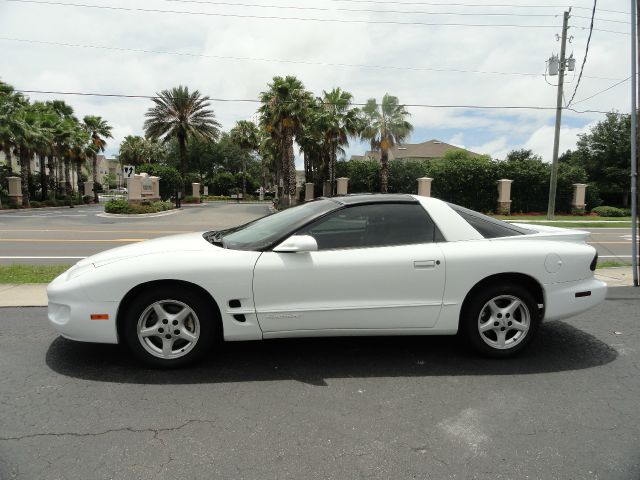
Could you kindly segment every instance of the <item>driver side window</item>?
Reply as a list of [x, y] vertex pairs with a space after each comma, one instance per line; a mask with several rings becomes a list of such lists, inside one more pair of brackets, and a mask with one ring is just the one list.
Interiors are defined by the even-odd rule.
[[300, 235], [310, 235], [316, 239], [319, 250], [374, 247], [428, 243], [435, 241], [437, 229], [428, 214], [419, 204], [409, 203], [377, 203], [347, 207], [331, 213], [297, 232]]

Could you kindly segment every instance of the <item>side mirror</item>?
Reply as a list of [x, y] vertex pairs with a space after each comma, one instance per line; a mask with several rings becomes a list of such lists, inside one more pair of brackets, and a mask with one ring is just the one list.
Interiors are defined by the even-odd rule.
[[284, 241], [273, 249], [274, 252], [283, 253], [309, 252], [318, 250], [318, 245], [316, 240], [312, 236], [306, 235], [293, 235]]

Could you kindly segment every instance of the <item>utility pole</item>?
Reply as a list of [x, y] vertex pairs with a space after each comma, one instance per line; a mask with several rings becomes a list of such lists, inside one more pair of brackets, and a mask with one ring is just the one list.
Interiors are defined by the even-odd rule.
[[554, 219], [556, 196], [558, 168], [559, 142], [562, 110], [563, 108], [563, 94], [564, 76], [566, 65], [566, 60], [565, 58], [569, 16], [571, 9], [564, 12], [563, 19], [563, 25], [561, 41], [561, 48], [559, 64], [559, 75], [557, 95], [555, 130], [552, 165], [550, 183], [547, 219]]
[[639, 287], [638, 270], [638, 250], [637, 227], [637, 126], [637, 104], [636, 100], [637, 86], [637, 67], [636, 63], [637, 59], [637, 34], [636, 27], [638, 21], [636, 7], [636, 0], [631, 0], [631, 86], [632, 90], [631, 95], [631, 166], [631, 185], [632, 235], [632, 255], [633, 285]]

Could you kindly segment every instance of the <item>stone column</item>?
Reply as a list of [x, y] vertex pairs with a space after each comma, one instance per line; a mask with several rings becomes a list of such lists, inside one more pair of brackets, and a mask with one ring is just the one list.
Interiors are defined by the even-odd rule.
[[[93, 196], [93, 190], [94, 186], [93, 181], [85, 181], [84, 184], [84, 194], [85, 196], [89, 196], [89, 195]], [[93, 201], [93, 200], [94, 199], [90, 200]]]
[[142, 181], [140, 175], [134, 175], [127, 179], [127, 183], [128, 201], [131, 202], [140, 202], [142, 199]]
[[502, 179], [497, 181], [498, 196], [497, 205], [497, 213], [501, 215], [510, 215], [511, 211], [511, 185], [513, 182], [513, 180], [506, 179]]
[[421, 196], [430, 197], [431, 195], [431, 188], [432, 180], [434, 179], [427, 177], [417, 178], [418, 184], [418, 195]]
[[587, 185], [578, 183], [573, 185], [574, 189], [573, 192], [572, 207], [576, 213], [584, 213], [586, 205], [585, 199], [586, 195], [586, 191]]
[[153, 193], [152, 197], [154, 200], [158, 200], [162, 197], [160, 197], [159, 184], [160, 178], [156, 176], [150, 176], [149, 178], [151, 179], [152, 183], [152, 189]]
[[328, 197], [332, 196], [332, 192], [331, 183], [330, 181], [325, 181], [323, 184], [323, 196]]
[[204, 186], [203, 189], [203, 194], [204, 196], [208, 196], [209, 194], [208, 190], [209, 190], [208, 186]]
[[200, 183], [192, 183], [192, 196], [193, 198], [198, 200], [199, 202], [200, 196]]
[[314, 187], [315, 187], [314, 183], [308, 182], [306, 183], [305, 184], [305, 201], [310, 201], [314, 199]]
[[345, 177], [341, 177], [336, 179], [337, 183], [337, 194], [338, 196], [343, 195], [347, 195], [348, 193], [348, 183], [349, 179]]
[[22, 193], [21, 184], [21, 177], [8, 177], [9, 197], [15, 200], [17, 205], [21, 205], [23, 197]]

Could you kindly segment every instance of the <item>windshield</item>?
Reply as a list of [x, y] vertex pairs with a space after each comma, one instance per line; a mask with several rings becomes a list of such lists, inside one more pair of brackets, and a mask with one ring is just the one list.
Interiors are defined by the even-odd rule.
[[284, 210], [275, 214], [264, 217], [245, 225], [224, 231], [204, 233], [204, 237], [212, 243], [216, 244], [220, 243], [226, 248], [241, 250], [262, 250], [271, 246], [277, 241], [282, 240], [313, 219], [341, 206], [333, 201], [324, 199], [307, 203]]

